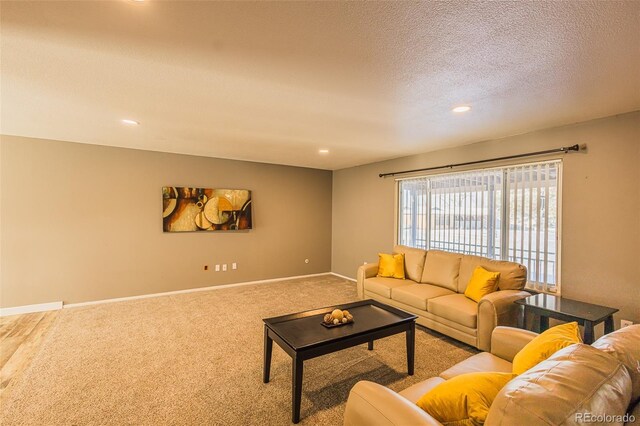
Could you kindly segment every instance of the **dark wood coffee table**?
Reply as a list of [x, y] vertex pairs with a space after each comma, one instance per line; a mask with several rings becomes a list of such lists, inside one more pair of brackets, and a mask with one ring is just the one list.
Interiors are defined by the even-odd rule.
[[613, 314], [619, 311], [617, 309], [583, 302], [543, 293], [527, 297], [523, 299], [516, 300], [515, 303], [524, 306], [524, 312], [522, 316], [522, 328], [526, 328], [526, 319], [527, 311], [540, 316], [540, 332], [545, 331], [549, 326], [549, 317], [565, 321], [575, 321], [584, 326], [584, 335], [583, 342], [587, 344], [593, 343], [594, 339], [594, 326], [604, 321], [604, 333], [607, 334], [614, 331]]
[[[414, 369], [415, 320], [417, 316], [379, 302], [374, 300], [366, 300], [337, 306], [333, 306], [282, 316], [264, 319], [264, 360], [263, 379], [264, 383], [269, 383], [273, 340], [292, 358], [292, 423], [299, 423], [302, 389], [303, 361], [368, 342], [368, 349], [373, 350], [373, 341], [399, 333], [406, 333], [406, 342], [408, 374], [413, 375]], [[354, 318], [354, 322], [343, 326], [332, 328], [325, 328], [321, 323], [325, 314], [335, 309], [349, 310]]]

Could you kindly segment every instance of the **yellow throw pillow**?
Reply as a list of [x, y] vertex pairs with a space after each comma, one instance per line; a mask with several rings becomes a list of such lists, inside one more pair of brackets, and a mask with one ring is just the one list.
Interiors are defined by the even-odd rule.
[[379, 253], [379, 262], [378, 277], [389, 277], [401, 279], [405, 279], [404, 266], [404, 254], [389, 254]]
[[498, 280], [501, 272], [492, 272], [488, 271], [479, 265], [475, 269], [464, 293], [466, 297], [477, 302], [478, 302], [486, 295], [493, 292], [497, 289]]
[[486, 372], [477, 372], [458, 375], [436, 386], [424, 395], [417, 401], [417, 405], [437, 420], [443, 424], [468, 425], [484, 424], [492, 402], [500, 391], [515, 375], [510, 373]]
[[577, 322], [571, 322], [550, 328], [539, 335], [532, 340], [517, 353], [513, 360], [513, 373], [519, 375], [541, 362], [545, 360], [559, 350], [573, 344], [582, 342], [579, 329]]

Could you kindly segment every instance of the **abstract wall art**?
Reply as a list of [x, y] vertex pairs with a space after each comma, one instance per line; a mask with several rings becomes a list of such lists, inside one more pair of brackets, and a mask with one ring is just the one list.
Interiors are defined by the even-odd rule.
[[172, 232], [215, 231], [225, 230], [247, 230], [252, 228], [251, 191], [242, 189], [214, 189], [183, 187], [163, 187], [162, 193], [163, 209], [163, 232]]

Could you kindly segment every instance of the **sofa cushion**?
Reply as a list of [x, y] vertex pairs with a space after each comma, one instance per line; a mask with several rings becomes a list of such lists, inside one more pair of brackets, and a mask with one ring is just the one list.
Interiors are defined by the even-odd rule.
[[458, 292], [463, 293], [466, 289], [469, 282], [476, 267], [480, 266], [489, 271], [496, 272], [500, 272], [500, 276], [498, 280], [498, 290], [505, 290], [509, 289], [514, 290], [519, 290], [525, 287], [527, 276], [527, 270], [524, 266], [514, 262], [495, 260], [483, 257], [471, 255], [463, 255], [460, 263], [458, 285]]
[[552, 327], [537, 336], [523, 347], [515, 356], [513, 360], [513, 373], [520, 374], [548, 358], [561, 349], [582, 341], [577, 322], [572, 322]]
[[406, 280], [401, 280], [393, 278], [373, 277], [364, 280], [364, 290], [371, 292], [389, 299], [391, 298], [391, 289], [394, 288], [403, 286], [408, 285], [413, 282]]
[[486, 424], [513, 424], [576, 425], [585, 423], [584, 415], [601, 416], [623, 416], [628, 407], [631, 395], [631, 380], [625, 367], [612, 356], [586, 344], [575, 344], [559, 351], [549, 358], [509, 382], [496, 397], [486, 420]]
[[464, 360], [441, 373], [439, 376], [446, 380], [459, 375], [462, 374], [474, 372], [492, 372], [512, 373], [512, 365], [511, 363], [488, 352], [482, 352]]
[[415, 404], [423, 395], [432, 389], [439, 384], [444, 382], [445, 380], [439, 377], [433, 377], [428, 379], [411, 386], [403, 391], [399, 392], [399, 394]]
[[620, 329], [609, 334], [605, 335], [592, 344], [592, 346], [610, 354], [628, 368], [632, 382], [632, 401], [636, 402], [640, 400], [640, 324], [636, 324]]
[[378, 270], [377, 277], [386, 277], [400, 279], [405, 279], [404, 255], [400, 253], [396, 254], [391, 254], [379, 253]]
[[497, 289], [497, 284], [500, 274], [499, 272], [492, 272], [488, 271], [479, 265], [475, 270], [464, 293], [465, 296], [476, 302], [478, 302], [486, 295], [493, 292]]
[[477, 322], [478, 304], [464, 296], [464, 294], [453, 294], [427, 300], [427, 310], [432, 314], [460, 324], [470, 328], [477, 328]]
[[460, 264], [462, 258], [461, 254], [435, 250], [431, 250], [427, 252], [424, 269], [420, 282], [432, 284], [449, 289], [455, 292], [458, 292], [458, 279]]
[[416, 282], [420, 282], [422, 275], [427, 251], [425, 250], [419, 249], [401, 245], [396, 245], [394, 248], [394, 253], [400, 253], [404, 254], [405, 268], [405, 273], [406, 277]]
[[480, 373], [469, 373], [457, 376], [438, 385], [424, 395], [417, 401], [417, 405], [437, 420], [446, 425], [481, 425], [485, 423], [491, 404], [502, 388], [515, 376], [510, 373], [482, 372]]
[[392, 289], [391, 294], [392, 299], [424, 311], [427, 311], [427, 300], [432, 298], [446, 295], [455, 294], [453, 291], [433, 285], [427, 284], [411, 284], [406, 286], [396, 287]]

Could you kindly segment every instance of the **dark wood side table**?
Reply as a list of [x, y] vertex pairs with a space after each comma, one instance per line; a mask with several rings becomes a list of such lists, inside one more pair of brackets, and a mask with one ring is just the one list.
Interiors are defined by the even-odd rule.
[[[303, 361], [367, 342], [369, 350], [373, 350], [374, 340], [400, 333], [406, 333], [407, 367], [409, 376], [414, 374], [415, 322], [417, 316], [379, 302], [370, 299], [343, 305], [329, 307], [277, 317], [264, 319], [264, 359], [263, 382], [268, 383], [270, 379], [270, 370], [273, 340], [292, 358], [292, 423], [298, 423], [300, 419], [303, 369]], [[350, 311], [354, 318], [354, 322], [340, 327], [326, 328], [321, 325], [324, 315], [337, 308]]]
[[549, 318], [552, 318], [564, 321], [575, 321], [584, 326], [584, 343], [589, 344], [593, 343], [594, 339], [594, 326], [604, 321], [604, 330], [605, 334], [612, 333], [614, 329], [613, 314], [619, 311], [618, 309], [587, 303], [552, 295], [541, 293], [517, 300], [514, 302], [524, 307], [524, 312], [522, 318], [522, 328], [526, 328], [526, 317], [528, 312], [540, 316], [540, 331], [546, 331], [549, 327]]

